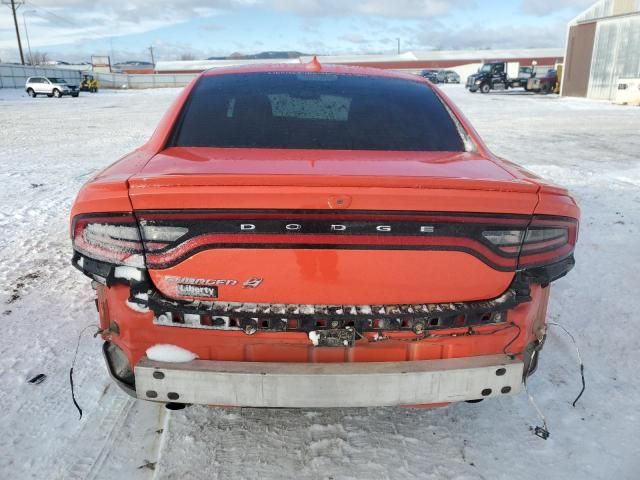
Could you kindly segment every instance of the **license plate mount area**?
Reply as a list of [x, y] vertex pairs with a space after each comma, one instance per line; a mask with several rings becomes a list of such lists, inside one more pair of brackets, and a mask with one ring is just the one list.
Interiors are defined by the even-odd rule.
[[350, 347], [354, 346], [356, 333], [353, 328], [346, 328], [344, 329], [337, 329], [317, 330], [309, 333], [309, 337], [314, 345], [317, 347]]

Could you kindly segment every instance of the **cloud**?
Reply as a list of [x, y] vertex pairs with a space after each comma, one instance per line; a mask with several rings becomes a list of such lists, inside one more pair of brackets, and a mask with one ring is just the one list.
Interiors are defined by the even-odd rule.
[[[25, 4], [20, 10], [26, 13], [32, 49], [51, 52], [62, 52], [61, 59], [88, 59], [90, 54], [109, 44], [102, 39], [113, 39], [113, 44], [127, 50], [116, 52], [120, 58], [145, 57], [143, 48], [127, 36], [160, 30], [153, 42], [161, 59], [177, 58], [186, 53], [199, 54], [197, 47], [201, 48], [203, 57], [226, 54], [239, 49], [295, 49], [317, 53], [356, 53], [395, 52], [397, 37], [401, 38], [401, 50], [434, 48], [447, 49], [558, 47], [564, 44], [567, 18], [590, 4], [594, 0], [522, 0], [516, 3], [516, 13], [510, 18], [500, 17], [501, 6], [495, 2], [488, 6], [477, 0], [167, 0], [112, 0], [105, 2], [90, 0], [35, 0]], [[264, 12], [271, 12], [265, 25], [278, 25], [272, 33], [262, 37], [231, 29], [216, 15], [229, 13], [251, 22], [262, 22]], [[6, 60], [15, 60], [17, 55], [16, 42], [11, 15], [1, 15], [0, 20], [0, 55]], [[193, 26], [200, 31], [202, 39], [215, 34], [217, 42], [193, 41], [193, 47], [174, 30], [166, 28], [195, 19]], [[490, 23], [468, 24], [480, 8], [488, 10], [494, 20]], [[464, 12], [464, 24], [452, 24], [450, 20], [461, 17], [453, 14]]]
[[554, 22], [550, 24], [524, 27], [515, 25], [507, 26], [486, 27], [477, 25], [461, 29], [437, 29], [431, 30], [428, 25], [417, 34], [409, 37], [409, 43], [414, 49], [421, 48], [449, 49], [526, 48], [548, 48], [563, 47], [565, 39], [566, 24], [562, 22]]
[[521, 12], [528, 15], [543, 16], [552, 15], [562, 9], [569, 9], [574, 10], [577, 12], [585, 9], [596, 2], [594, 0], [522, 0]]
[[[122, 23], [114, 14], [97, 14], [89, 16], [84, 14], [76, 17], [73, 24], [65, 24], [61, 22], [54, 22], [44, 16], [33, 17], [28, 20], [29, 35], [32, 47], [38, 47], [79, 43], [85, 40], [104, 38], [146, 32], [177, 23], [175, 19], [152, 18], [133, 22]], [[11, 34], [1, 34], [0, 39], [0, 48], [8, 48], [15, 47], [15, 33]], [[24, 36], [23, 26], [20, 24], [21, 30]], [[4, 31], [0, 28], [0, 33]]]
[[[35, 3], [30, 2], [23, 6], [23, 12], [29, 10], [28, 23], [34, 25], [32, 43], [36, 45], [57, 45], [79, 43], [89, 40], [148, 32], [156, 29], [181, 23], [197, 17], [209, 17], [222, 12], [245, 11], [258, 8], [265, 10], [288, 13], [305, 18], [340, 18], [351, 17], [360, 19], [367, 18], [416, 20], [422, 18], [433, 18], [448, 14], [452, 9], [472, 5], [474, 0], [360, 0], [356, 1], [334, 0], [169, 0], [161, 2], [154, 0], [113, 0], [106, 2], [97, 2], [93, 0], [39, 0]], [[12, 25], [8, 14], [0, 17], [0, 48], [11, 49], [15, 41], [11, 36]]]
[[154, 0], [112, 0], [108, 2], [96, 2], [92, 0], [38, 0], [35, 7], [62, 16], [72, 17], [75, 12], [85, 12], [106, 13], [128, 22], [137, 22], [152, 18], [164, 18], [196, 14], [200, 14], [204, 11], [228, 11], [246, 8], [260, 8], [302, 15], [325, 16], [360, 15], [393, 18], [409, 18], [432, 17], [444, 15], [456, 8], [474, 5], [474, 0], [361, 0], [354, 1], [336, 0], [169, 0], [161, 2]]
[[256, 3], [268, 7], [283, 11], [304, 15], [325, 16], [360, 15], [393, 18], [410, 18], [433, 17], [445, 15], [455, 8], [474, 5], [474, 1], [468, 0], [361, 0], [356, 1], [334, 0], [264, 0]]
[[225, 27], [224, 26], [213, 23], [206, 23], [201, 25], [200, 24], [199, 28], [206, 31], [220, 31], [225, 29]]
[[[113, 0], [106, 2], [98, 2], [91, 0], [38, 0], [37, 4], [32, 2], [26, 3], [19, 13], [27, 13], [27, 22], [34, 25], [34, 43], [44, 41], [49, 45], [67, 44], [87, 40], [121, 36], [151, 31], [163, 27], [178, 24], [197, 17], [209, 17], [247, 3], [247, 0], [171, 0], [160, 5], [154, 0]], [[7, 48], [15, 42], [9, 35], [13, 27], [8, 14], [0, 17], [0, 48]], [[39, 35], [46, 29], [46, 39]], [[37, 25], [43, 27], [38, 30]]]
[[361, 35], [352, 33], [348, 33], [338, 37], [338, 39], [349, 43], [358, 44], [367, 44], [371, 42], [365, 37]]

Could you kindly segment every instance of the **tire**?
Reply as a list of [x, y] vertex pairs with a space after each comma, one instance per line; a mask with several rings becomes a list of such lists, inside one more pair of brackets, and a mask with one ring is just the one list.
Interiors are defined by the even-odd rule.
[[544, 95], [548, 95], [551, 91], [551, 87], [549, 84], [546, 84], [542, 85], [540, 92]]
[[59, 89], [54, 89], [52, 93], [54, 97], [59, 98], [63, 97], [62, 96], [62, 94]]
[[48, 98], [52, 98], [53, 96], [54, 95], [50, 93], [48, 94], [47, 95]]
[[78, 98], [79, 94], [80, 93], [77, 93], [70, 95], [74, 98]]
[[27, 91], [28, 95], [33, 98], [35, 98], [37, 97], [37, 93], [32, 89], [30, 87]]
[[491, 89], [489, 84], [487, 83], [485, 83], [481, 85], [480, 89], [481, 93], [485, 94], [489, 93]]
[[476, 88], [478, 87], [470, 87], [469, 90], [471, 93], [476, 93], [478, 89]]

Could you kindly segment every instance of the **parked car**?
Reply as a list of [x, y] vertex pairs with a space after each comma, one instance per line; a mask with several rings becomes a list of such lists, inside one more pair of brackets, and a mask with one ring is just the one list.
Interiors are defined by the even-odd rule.
[[433, 83], [440, 83], [439, 75], [439, 71], [437, 70], [430, 69], [426, 69], [421, 71], [420, 76], [427, 79]]
[[528, 79], [527, 90], [532, 91], [538, 93], [547, 94], [551, 93], [555, 91], [558, 80], [557, 70], [553, 69], [549, 69], [543, 76], [538, 76]]
[[388, 405], [429, 405], [518, 394], [524, 379], [535, 370], [546, 336], [546, 312], [551, 283], [572, 270], [580, 210], [566, 190], [492, 154], [452, 102], [424, 79], [386, 70], [321, 65], [315, 60], [305, 65], [266, 65], [207, 70], [185, 88], [146, 144], [103, 170], [82, 187], [73, 206], [70, 225], [74, 265], [94, 282], [105, 361], [113, 379], [128, 393], [140, 399], [162, 402], [263, 407], [354, 407]]
[[61, 78], [51, 77], [31, 77], [26, 80], [25, 88], [26, 92], [32, 97], [34, 98], [38, 95], [46, 95], [49, 97], [54, 97], [59, 98], [66, 95], [77, 97], [79, 96], [79, 89], [77, 85], [67, 83], [67, 81]]
[[460, 83], [461, 81], [460, 75], [454, 71], [450, 70], [441, 70], [438, 74], [438, 79], [440, 83]]

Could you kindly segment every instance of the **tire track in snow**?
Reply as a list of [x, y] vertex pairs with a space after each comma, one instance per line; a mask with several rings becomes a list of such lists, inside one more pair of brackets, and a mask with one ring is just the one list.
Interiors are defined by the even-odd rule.
[[[122, 428], [135, 400], [116, 391], [116, 386], [110, 386], [102, 400], [100, 410], [91, 414], [85, 422], [82, 430], [78, 436], [78, 445], [84, 447], [75, 452], [69, 462], [70, 466], [61, 478], [72, 480], [94, 480], [100, 472], [101, 468], [113, 446], [114, 440]], [[103, 414], [96, 424], [94, 417], [98, 414]], [[97, 453], [90, 455], [86, 452], [90, 449]]]
[[153, 475], [152, 480], [159, 480], [158, 471], [159, 473], [158, 466], [161, 462], [164, 451], [166, 446], [166, 442], [168, 437], [168, 432], [170, 424], [171, 416], [171, 411], [168, 411], [164, 408], [161, 409], [162, 414], [160, 418], [162, 427], [161, 428], [162, 431], [159, 437], [155, 446], [155, 456], [154, 471]]

